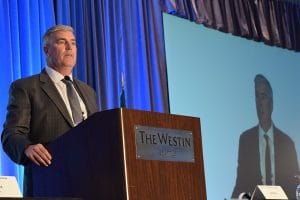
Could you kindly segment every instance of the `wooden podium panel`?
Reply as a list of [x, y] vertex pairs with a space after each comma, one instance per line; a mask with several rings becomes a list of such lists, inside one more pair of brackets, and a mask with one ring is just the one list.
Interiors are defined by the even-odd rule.
[[[34, 195], [38, 197], [43, 197], [48, 196], [53, 197], [57, 196], [62, 197], [76, 197], [86, 199], [95, 199], [154, 200], [160, 199], [167, 200], [206, 200], [206, 194], [200, 124], [199, 118], [190, 117], [125, 109], [121, 108], [100, 112], [95, 114], [76, 127], [72, 129], [61, 137], [47, 145], [49, 150], [53, 156], [52, 164], [48, 167], [39, 167], [33, 164], [33, 183]], [[192, 132], [194, 155], [194, 161], [192, 162], [141, 159], [137, 157], [136, 130], [136, 125], [166, 129], [186, 130]]]
[[[199, 118], [186, 117], [182, 116], [148, 112], [136, 111], [121, 110], [123, 128], [122, 132], [124, 145], [124, 164], [126, 167], [128, 199], [132, 200], [139, 199], [168, 199], [172, 200], [176, 199], [180, 200], [187, 199], [206, 199], [205, 183], [201, 140]], [[192, 131], [193, 135], [195, 162], [180, 162], [168, 161], [146, 160], [137, 159], [136, 155], [134, 125], [141, 125], [155, 127], [175, 129], [186, 130]]]

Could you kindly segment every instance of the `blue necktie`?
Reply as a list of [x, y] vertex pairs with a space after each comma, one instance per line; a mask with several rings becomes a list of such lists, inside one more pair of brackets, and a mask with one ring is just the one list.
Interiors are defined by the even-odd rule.
[[75, 125], [79, 124], [83, 119], [82, 111], [80, 105], [78, 97], [76, 93], [76, 91], [73, 85], [73, 83], [69, 76], [65, 76], [63, 80], [62, 81], [66, 84], [67, 94], [70, 105], [71, 108], [73, 121]]

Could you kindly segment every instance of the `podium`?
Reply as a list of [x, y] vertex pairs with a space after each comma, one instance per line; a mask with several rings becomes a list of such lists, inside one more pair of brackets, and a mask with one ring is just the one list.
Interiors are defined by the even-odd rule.
[[96, 113], [54, 141], [46, 145], [53, 157], [52, 164], [48, 167], [40, 167], [33, 164], [32, 168], [33, 186], [33, 193], [35, 197], [67, 197], [89, 199], [155, 200], [160, 199], [169, 200], [182, 200], [186, 199], [205, 200], [206, 194], [203, 159], [200, 125], [199, 118], [127, 109], [123, 108], [104, 111]]

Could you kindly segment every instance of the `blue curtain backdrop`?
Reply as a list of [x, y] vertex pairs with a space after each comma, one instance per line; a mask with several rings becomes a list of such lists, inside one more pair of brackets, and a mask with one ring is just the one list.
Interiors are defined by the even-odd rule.
[[[6, 107], [8, 99], [8, 92], [9, 86], [12, 81], [22, 77], [25, 77], [41, 71], [41, 67], [45, 65], [41, 42], [40, 38], [42, 33], [50, 26], [55, 24], [53, 4], [50, 0], [39, 1], [35, 0], [28, 1], [6, 0], [1, 0], [0, 11], [0, 67], [1, 65], [0, 80], [1, 95], [0, 102], [0, 123], [3, 124], [5, 119]], [[22, 185], [23, 173], [23, 168], [15, 164], [8, 158], [1, 148], [0, 153], [0, 161], [1, 165], [0, 170], [0, 175], [12, 175], [17, 177], [18, 182]], [[2, 131], [2, 127], [0, 129]]]
[[[0, 79], [1, 94], [0, 103], [0, 124], [4, 124], [8, 94], [8, 89], [11, 82], [16, 79], [39, 73], [45, 65], [45, 61], [42, 49], [41, 37], [47, 28], [55, 24], [67, 24], [73, 26], [76, 33], [78, 48], [78, 58], [77, 65], [74, 71], [74, 75], [91, 85], [97, 91], [100, 110], [115, 108], [120, 106], [121, 82], [121, 74], [124, 73], [126, 106], [130, 108], [163, 112], [169, 112], [168, 103], [166, 66], [163, 37], [162, 18], [159, 1], [117, 0], [96, 0], [90, 1], [80, 0], [76, 1], [70, 0], [0, 0], [0, 64], [1, 68]], [[0, 147], [0, 175], [15, 175], [22, 186], [23, 168], [11, 162]], [[2, 125], [0, 131], [2, 132]]]
[[138, 109], [168, 112], [168, 104], [165, 56], [164, 49], [162, 18], [159, 1], [115, 0], [90, 1], [80, 0], [76, 1], [70, 0], [60, 1], [60, 0], [55, 1], [56, 13], [56, 22], [59, 24], [69, 24], [75, 28], [79, 48], [78, 49], [79, 57], [77, 67], [74, 71], [78, 78], [85, 81], [94, 87], [99, 97], [99, 104], [101, 110], [119, 107], [120, 103], [121, 83], [121, 74], [124, 73], [125, 85], [125, 97], [127, 107]]

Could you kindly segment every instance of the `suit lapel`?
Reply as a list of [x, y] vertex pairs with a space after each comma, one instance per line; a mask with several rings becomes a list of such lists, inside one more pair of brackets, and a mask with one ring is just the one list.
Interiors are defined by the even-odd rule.
[[64, 117], [71, 127], [73, 127], [73, 123], [68, 111], [64, 102], [60, 95], [55, 86], [48, 75], [45, 70], [43, 70], [40, 75], [40, 81], [42, 82], [41, 87], [45, 92], [50, 99], [51, 99], [58, 109], [62, 115]]
[[255, 128], [254, 126], [253, 132], [250, 134], [249, 135], [254, 138], [248, 140], [251, 141], [256, 141], [254, 142], [253, 142], [251, 148], [252, 148], [254, 152], [253, 157], [251, 161], [254, 165], [255, 163], [254, 169], [257, 170], [254, 174], [258, 175], [257, 176], [258, 183], [262, 183], [262, 177], [260, 167], [260, 160], [259, 143], [259, 128], [257, 125]]
[[279, 178], [281, 174], [281, 169], [286, 168], [284, 167], [283, 167], [281, 161], [280, 163], [280, 158], [284, 157], [282, 156], [287, 156], [289, 155], [284, 155], [285, 150], [280, 148], [282, 148], [282, 147], [279, 143], [280, 140], [282, 143], [280, 136], [279, 129], [277, 129], [273, 124], [273, 134], [274, 152], [275, 157], [274, 160], [275, 166], [282, 166], [282, 167], [275, 168], [275, 182], [279, 181], [278, 180], [278, 176]]
[[88, 115], [88, 116], [91, 115], [92, 112], [89, 104], [87, 99], [85, 98], [89, 96], [90, 95], [86, 94], [85, 90], [79, 82], [75, 79], [74, 80], [74, 85], [76, 88], [79, 94], [79, 95], [83, 101], [85, 105]]

